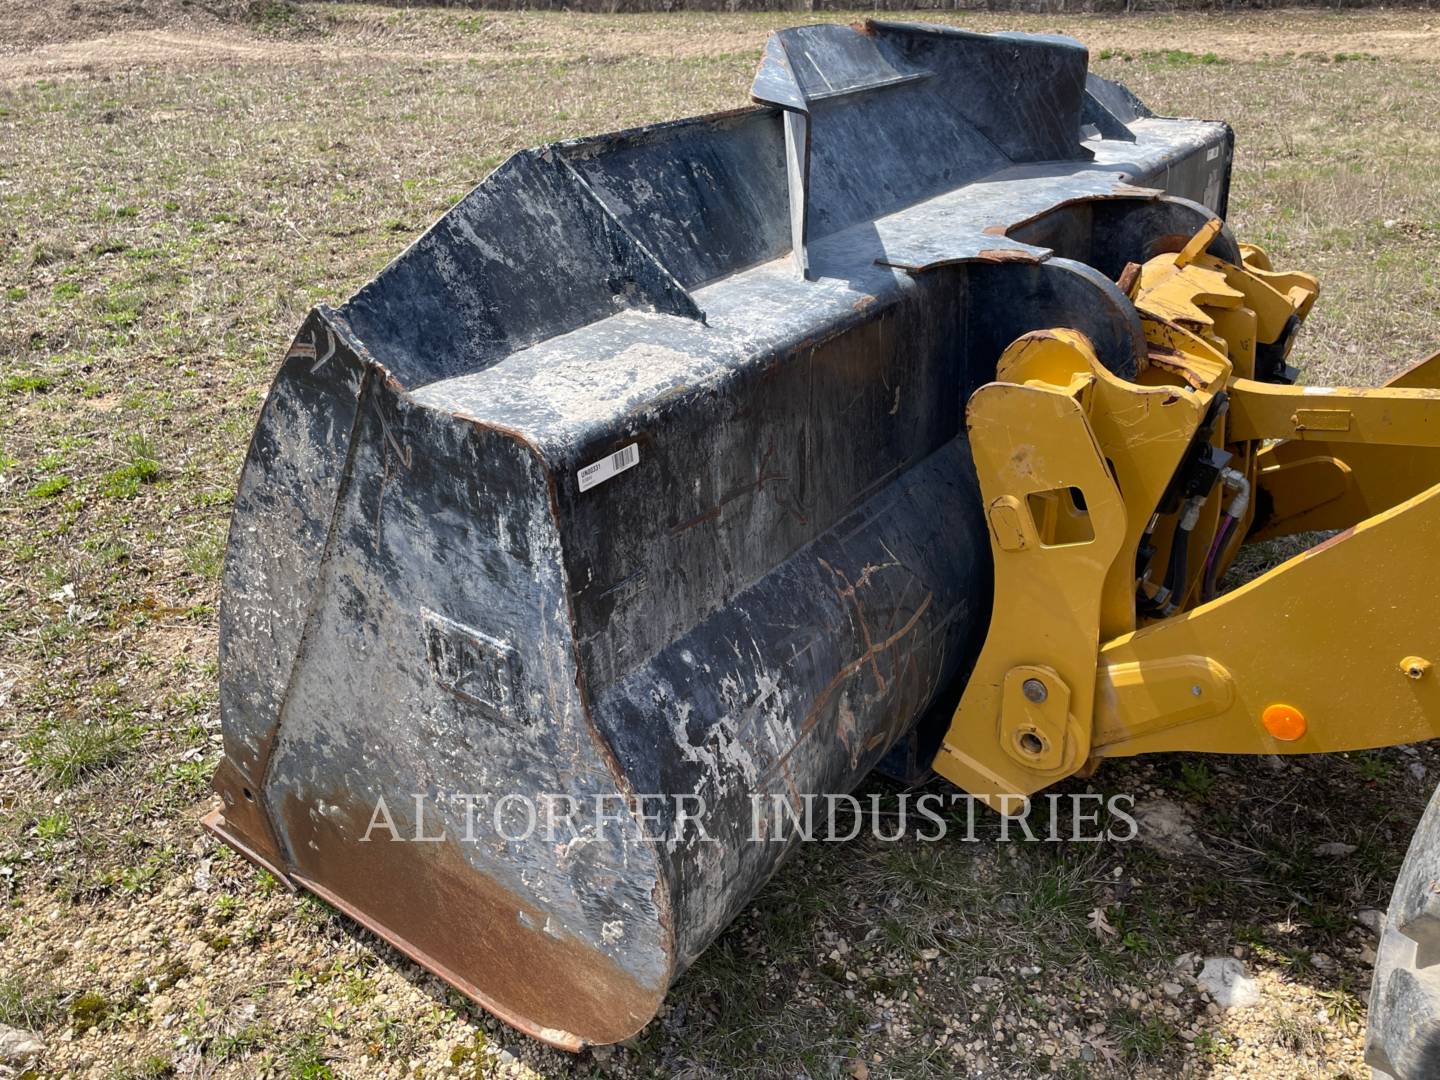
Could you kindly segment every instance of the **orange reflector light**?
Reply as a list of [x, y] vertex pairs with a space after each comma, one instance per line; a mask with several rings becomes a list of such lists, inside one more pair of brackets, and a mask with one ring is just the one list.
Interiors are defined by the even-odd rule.
[[1307, 722], [1302, 712], [1293, 706], [1282, 704], [1273, 704], [1266, 707], [1262, 715], [1262, 722], [1267, 731], [1275, 738], [1285, 741], [1294, 741], [1304, 736], [1307, 730]]

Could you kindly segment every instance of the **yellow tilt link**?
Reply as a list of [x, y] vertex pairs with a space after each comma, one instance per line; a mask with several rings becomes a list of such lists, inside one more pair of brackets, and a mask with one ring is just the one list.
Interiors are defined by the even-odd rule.
[[[1082, 333], [1062, 328], [1026, 334], [1003, 353], [995, 380], [972, 395], [966, 415], [996, 567], [990, 632], [933, 767], [998, 808], [1110, 757], [1179, 749], [1233, 753], [1302, 753], [1357, 749], [1421, 740], [1440, 734], [1440, 685], [1431, 666], [1440, 655], [1439, 590], [1425, 564], [1429, 542], [1440, 530], [1440, 353], [1378, 390], [1279, 385], [1290, 340], [1318, 293], [1313, 277], [1274, 272], [1261, 250], [1243, 245], [1243, 267], [1204, 253], [1222, 226], [1216, 219], [1177, 253], [1155, 256], [1133, 275], [1131, 292], [1151, 351], [1134, 383], [1107, 371]], [[1226, 594], [1216, 584], [1246, 541], [1323, 527], [1347, 530]]]

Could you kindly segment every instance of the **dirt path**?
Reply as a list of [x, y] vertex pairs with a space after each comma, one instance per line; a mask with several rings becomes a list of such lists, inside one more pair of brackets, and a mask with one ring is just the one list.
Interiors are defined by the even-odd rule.
[[[356, 63], [502, 61], [515, 58], [613, 58], [653, 51], [682, 55], [751, 50], [770, 24], [787, 21], [772, 15], [734, 16], [714, 26], [717, 15], [680, 16], [657, 29], [651, 20], [639, 34], [612, 16], [538, 16], [526, 13], [486, 14], [478, 33], [472, 23], [464, 34], [455, 34], [451, 16], [440, 10], [411, 14], [397, 25], [372, 22], [365, 27], [374, 44], [337, 46], [330, 38], [287, 39], [260, 36], [238, 29], [131, 29], [91, 38], [20, 49], [0, 56], [0, 86], [49, 79], [101, 76], [150, 67], [178, 68], [335, 62]], [[1196, 13], [1166, 17], [1145, 36], [1145, 51], [1183, 49], [1241, 61], [1284, 56], [1357, 56], [1408, 61], [1429, 61], [1440, 49], [1440, 23], [1416, 25], [1413, 17], [1396, 26], [1388, 12], [1328, 17], [1318, 29], [1315, 17], [1282, 12], [1215, 17]], [[1107, 49], [1136, 50], [1135, 28], [1120, 18], [1070, 19], [1067, 28], [1097, 52]], [[1016, 14], [989, 15], [951, 12], [954, 21], [980, 29], [1007, 27], [1047, 30], [1053, 17]]]
[[305, 55], [306, 49], [292, 43], [263, 41], [218, 34], [181, 34], [158, 30], [121, 32], [92, 39], [44, 46], [0, 59], [0, 81], [23, 82], [37, 79], [102, 74], [149, 66], [163, 66], [294, 62]]

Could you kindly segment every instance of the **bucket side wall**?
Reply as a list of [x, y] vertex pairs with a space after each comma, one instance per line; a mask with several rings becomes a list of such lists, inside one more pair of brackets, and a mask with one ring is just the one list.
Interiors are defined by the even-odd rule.
[[[529, 445], [509, 434], [415, 405], [378, 367], [360, 362], [342, 344], [325, 364], [290, 367], [277, 384], [246, 470], [252, 497], [238, 507], [229, 573], [224, 682], [265, 691], [229, 697], [224, 722], [251, 789], [268, 814], [285, 873], [335, 902], [516, 1025], [564, 1046], [624, 1039], [652, 1016], [671, 972], [667, 900], [651, 850], [612, 832], [585, 839], [557, 858], [555, 845], [524, 837], [529, 799], [559, 792], [583, 801], [624, 794], [581, 699], [565, 580], [546, 473]], [[338, 389], [327, 397], [309, 388], [328, 377]], [[312, 466], [329, 455], [339, 459], [321, 473]], [[263, 634], [282, 614], [286, 632]], [[327, 421], [307, 413], [328, 408], [337, 413]], [[283, 548], [253, 538], [286, 536]], [[307, 478], [286, 493], [275, 486]]]

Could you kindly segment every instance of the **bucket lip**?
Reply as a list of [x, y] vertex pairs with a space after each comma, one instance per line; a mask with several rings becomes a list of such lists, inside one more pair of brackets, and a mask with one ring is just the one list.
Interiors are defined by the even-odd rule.
[[[581, 1034], [538, 1024], [487, 993], [476, 984], [414, 944], [403, 934], [377, 919], [313, 878], [287, 870], [259, 850], [259, 843], [241, 833], [226, 818], [222, 808], [216, 808], [201, 816], [202, 827], [235, 850], [253, 864], [273, 875], [293, 893], [303, 889], [325, 901], [429, 972], [459, 990], [501, 1021], [523, 1033], [560, 1050], [576, 1053], [596, 1043]], [[674, 977], [674, 944], [667, 920], [662, 920], [667, 931], [665, 945], [668, 964], [667, 976], [661, 988], [653, 992], [647, 1013], [637, 1023], [633, 1031], [628, 1031], [619, 1038], [628, 1038], [648, 1024], [658, 1010]]]
[[[594, 1042], [583, 1035], [534, 1023], [530, 1018], [510, 1008], [455, 971], [416, 946], [396, 930], [381, 923], [318, 882], [298, 874], [292, 875], [296, 883], [332, 905], [435, 976], [459, 990], [505, 1024], [552, 1047], [572, 1053], [578, 1053]], [[611, 1041], [620, 1041], [638, 1032], [653, 1018], [665, 996], [669, 983], [667, 978], [665, 985], [655, 992], [647, 1015], [639, 1021], [633, 1030]], [[673, 957], [673, 944], [669, 952]]]

